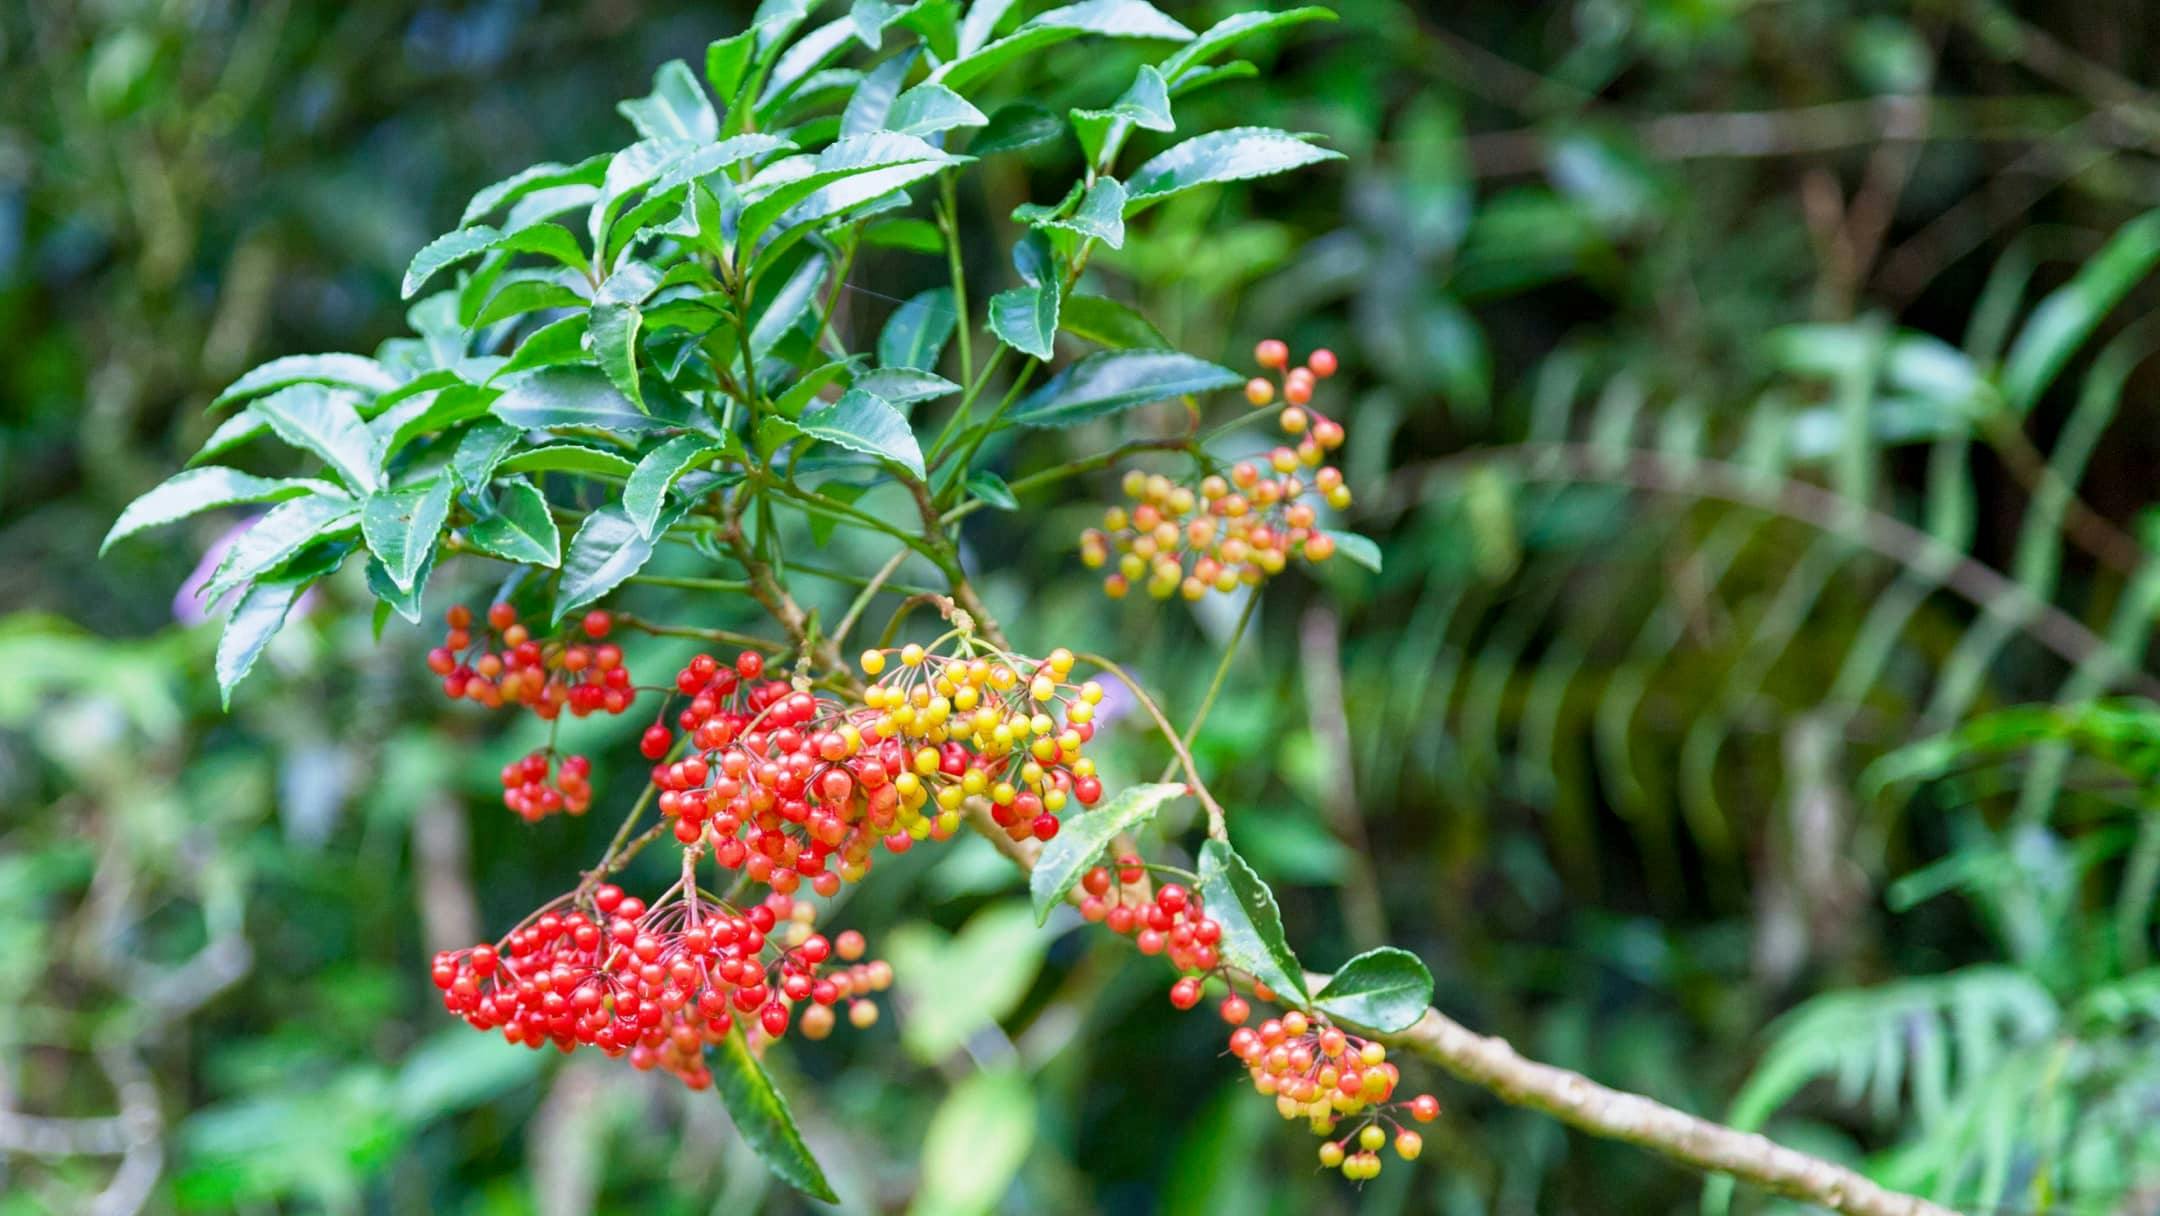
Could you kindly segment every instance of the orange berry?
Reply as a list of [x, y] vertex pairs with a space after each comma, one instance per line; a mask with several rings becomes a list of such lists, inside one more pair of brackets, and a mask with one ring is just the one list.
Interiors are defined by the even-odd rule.
[[1255, 362], [1264, 368], [1279, 369], [1287, 364], [1289, 353], [1286, 343], [1278, 339], [1266, 339], [1257, 344], [1254, 353]]

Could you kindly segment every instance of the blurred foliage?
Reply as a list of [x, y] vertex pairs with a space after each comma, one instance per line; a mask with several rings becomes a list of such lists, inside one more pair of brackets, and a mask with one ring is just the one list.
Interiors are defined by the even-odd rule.
[[[1324, 133], [1349, 160], [1298, 179], [1182, 195], [1096, 269], [1186, 349], [1232, 355], [1265, 333], [1342, 352], [1362, 530], [1383, 540], [1387, 573], [1283, 580], [1196, 747], [1310, 964], [1326, 967], [1386, 937], [1427, 960], [1449, 1011], [1542, 1057], [1988, 1211], [2150, 1210], [2160, 1159], [2154, 1140], [2152, 712], [2138, 685], [2156, 592], [2148, 569], [2153, 236], [2156, 29], [2135, 6], [1724, 4], [1631, 0], [1422, 8], [1355, 0], [1336, 25], [1266, 40], [1255, 73], [1192, 99], [1200, 126], [1258, 123]], [[282, 352], [370, 348], [398, 328], [403, 265], [477, 187], [519, 166], [621, 142], [612, 100], [645, 92], [653, 66], [741, 27], [744, 12], [669, 3], [253, 4], [97, 0], [0, 8], [0, 609], [0, 901], [12, 923], [0, 946], [0, 1110], [73, 1121], [0, 1144], [0, 1213], [85, 1211], [99, 1192], [164, 1211], [790, 1211], [710, 1102], [648, 1079], [516, 1053], [444, 1020], [424, 976], [428, 952], [512, 921], [599, 849], [605, 821], [518, 825], [494, 798], [493, 771], [536, 737], [439, 708], [404, 626], [371, 639], [356, 577], [280, 638], [227, 717], [211, 691], [214, 630], [172, 594], [234, 516], [90, 560], [118, 508], [201, 446], [210, 398], [248, 364]], [[860, 1037], [775, 1057], [847, 1210], [1604, 1212], [1693, 1208], [1700, 1180], [1453, 1086], [1420, 1166], [1355, 1193], [1308, 1168], [1309, 1143], [1240, 1093], [1211, 1026], [1177, 1017], [1115, 944], [1027, 931], [1013, 872], [978, 843], [895, 863], [849, 897], [905, 961], [897, 1015]], [[994, 605], [1028, 604], [1041, 633], [1115, 644], [1181, 710], [1199, 702], [1226, 614], [1104, 605], [1060, 539], [1088, 523], [1106, 474], [1024, 528], [987, 517], [968, 539]], [[1059, 50], [1033, 87], [1053, 106], [1115, 93], [1132, 61], [1091, 45]], [[865, 255], [840, 320], [853, 339], [931, 280]], [[1032, 182], [1024, 165], [965, 201], [989, 266]], [[738, 627], [747, 610], [685, 599], [676, 612]]]

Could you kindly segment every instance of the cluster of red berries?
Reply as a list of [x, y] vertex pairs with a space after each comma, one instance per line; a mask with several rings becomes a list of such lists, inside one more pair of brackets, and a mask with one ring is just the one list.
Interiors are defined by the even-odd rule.
[[1293, 1010], [1254, 1027], [1238, 1026], [1229, 1037], [1230, 1052], [1245, 1064], [1258, 1093], [1275, 1098], [1278, 1113], [1285, 1119], [1305, 1119], [1316, 1134], [1330, 1137], [1318, 1149], [1322, 1166], [1340, 1169], [1348, 1179], [1361, 1181], [1378, 1176], [1382, 1167], [1379, 1152], [1389, 1137], [1383, 1123], [1395, 1127], [1394, 1146], [1402, 1160], [1415, 1160], [1422, 1148], [1422, 1136], [1402, 1123], [1399, 1115], [1424, 1124], [1438, 1117], [1440, 1106], [1431, 1094], [1421, 1094], [1405, 1103], [1392, 1101], [1401, 1076], [1381, 1043], [1347, 1034], [1323, 1019]]
[[[1219, 970], [1220, 924], [1206, 915], [1199, 894], [1175, 883], [1166, 883], [1156, 889], [1152, 899], [1125, 900], [1126, 888], [1142, 883], [1147, 871], [1139, 858], [1130, 856], [1118, 858], [1114, 883], [1112, 869], [1098, 865], [1082, 877], [1081, 916], [1090, 923], [1101, 923], [1120, 935], [1133, 937], [1138, 951], [1147, 956], [1166, 955], [1180, 972], [1186, 972], [1171, 987], [1170, 1000], [1178, 1009], [1191, 1009], [1202, 999], [1204, 977]], [[1236, 1022], [1245, 1019], [1244, 1000], [1232, 994], [1224, 1008], [1225, 1018], [1236, 1012]]]
[[[744, 651], [731, 666], [700, 654], [677, 674], [676, 690], [691, 699], [675, 720], [690, 744], [686, 756], [666, 762], [678, 736], [658, 722], [644, 734], [640, 749], [653, 760], [659, 807], [684, 845], [709, 841], [718, 864], [785, 894], [807, 885], [827, 897], [868, 872], [877, 848], [903, 853], [919, 840], [948, 838], [959, 829], [963, 799], [981, 795], [997, 822], [1016, 837], [1053, 837], [1068, 799], [1089, 806], [1101, 796], [1101, 783], [1079, 748], [1093, 734], [1092, 715], [1101, 688], [1065, 684], [1074, 659], [1062, 649], [1043, 661], [935, 655], [912, 645], [863, 655], [864, 669], [875, 677], [893, 652], [901, 663], [895, 677], [872, 685], [854, 707], [785, 681], [765, 679], [761, 655]], [[1044, 706], [1062, 704], [1062, 724]]]
[[557, 768], [553, 749], [539, 749], [504, 767], [501, 774], [504, 804], [530, 823], [558, 812], [581, 815], [589, 808], [592, 797], [589, 759], [581, 755], [565, 755]]
[[500, 942], [436, 955], [431, 974], [448, 1010], [474, 1026], [531, 1048], [593, 1046], [642, 1070], [664, 1068], [695, 1090], [711, 1085], [703, 1049], [726, 1038], [740, 1016], [746, 1027], [776, 1041], [795, 1025], [809, 1038], [824, 1038], [837, 1024], [833, 1006], [847, 1000], [850, 1024], [866, 1028], [878, 1018], [868, 996], [891, 986], [891, 968], [881, 961], [863, 962], [863, 937], [851, 930], [829, 940], [811, 930], [814, 908], [776, 893], [744, 911], [680, 884], [652, 908], [610, 884], [571, 894], [543, 908]]
[[619, 647], [603, 641], [613, 626], [609, 613], [597, 610], [585, 614], [578, 629], [591, 644], [574, 640], [575, 633], [545, 643], [533, 637], [509, 603], [496, 602], [487, 609], [484, 636], [475, 640], [473, 614], [464, 604], [449, 608], [444, 643], [427, 653], [428, 668], [442, 678], [444, 693], [452, 699], [467, 699], [494, 709], [506, 704], [524, 704], [543, 720], [555, 720], [565, 708], [580, 718], [595, 712], [623, 713], [635, 703], [637, 693]]
[[[1317, 380], [1335, 374], [1338, 359], [1327, 349], [1314, 350], [1304, 365], [1286, 370], [1290, 353], [1282, 341], [1271, 339], [1259, 343], [1254, 355], [1262, 368], [1282, 372], [1280, 426], [1296, 445], [1275, 447], [1263, 462], [1239, 462], [1226, 477], [1211, 472], [1194, 487], [1136, 470], [1127, 472], [1121, 486], [1134, 505], [1109, 508], [1101, 529], [1089, 529], [1081, 536], [1081, 560], [1091, 568], [1102, 568], [1116, 555], [1116, 569], [1103, 580], [1105, 593], [1120, 599], [1138, 582], [1158, 600], [1175, 594], [1197, 601], [1212, 591], [1229, 592], [1281, 572], [1294, 554], [1319, 563], [1334, 554], [1335, 540], [1318, 527], [1318, 510], [1307, 498], [1309, 490], [1336, 511], [1349, 507], [1352, 497], [1339, 469], [1321, 462], [1345, 441], [1344, 427], [1310, 406]], [[1245, 396], [1256, 409], [1276, 403], [1277, 383], [1263, 376], [1249, 381]]]

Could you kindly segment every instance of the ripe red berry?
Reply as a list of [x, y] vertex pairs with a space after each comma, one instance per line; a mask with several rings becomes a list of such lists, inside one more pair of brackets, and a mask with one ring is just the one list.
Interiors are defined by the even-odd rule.
[[1254, 356], [1256, 363], [1264, 368], [1277, 369], [1284, 367], [1287, 363], [1289, 352], [1286, 343], [1278, 339], [1266, 339], [1256, 345]]
[[1325, 348], [1321, 348], [1313, 351], [1308, 358], [1307, 365], [1316, 376], [1323, 378], [1333, 376], [1338, 369], [1338, 359], [1333, 351]]
[[1410, 1104], [1410, 1112], [1413, 1118], [1422, 1123], [1429, 1123], [1438, 1117], [1441, 1109], [1437, 1098], [1430, 1094], [1420, 1094], [1414, 1098]]
[[488, 622], [492, 628], [499, 632], [505, 631], [516, 623], [516, 614], [514, 609], [508, 602], [498, 601], [490, 605], [487, 615]]
[[1201, 979], [1188, 976], [1179, 979], [1170, 989], [1170, 999], [1173, 1006], [1181, 1010], [1189, 1010], [1198, 1004], [1202, 996], [1203, 991]]
[[1232, 994], [1224, 999], [1219, 1008], [1220, 1015], [1225, 1022], [1233, 1026], [1241, 1026], [1250, 1017], [1250, 1006], [1242, 997]]
[[583, 631], [592, 639], [600, 639], [607, 636], [612, 626], [612, 619], [609, 613], [596, 609], [585, 614], [582, 623]]
[[752, 651], [743, 651], [738, 655], [735, 665], [736, 670], [743, 679], [757, 679], [762, 675], [764, 668], [764, 661], [761, 655]]

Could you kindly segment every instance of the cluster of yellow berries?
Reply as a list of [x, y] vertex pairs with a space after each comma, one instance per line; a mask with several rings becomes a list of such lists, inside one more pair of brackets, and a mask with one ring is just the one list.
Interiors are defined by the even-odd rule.
[[[1349, 1035], [1338, 1028], [1294, 1010], [1254, 1028], [1241, 1026], [1230, 1035], [1230, 1049], [1246, 1066], [1258, 1093], [1275, 1098], [1278, 1113], [1287, 1120], [1304, 1119], [1315, 1133], [1331, 1138], [1319, 1148], [1322, 1165], [1341, 1169], [1348, 1178], [1360, 1181], [1378, 1176], [1381, 1162], [1378, 1153], [1389, 1137], [1381, 1122], [1396, 1122], [1389, 1112], [1398, 1111], [1423, 1124], [1439, 1116], [1438, 1099], [1424, 1093], [1403, 1104], [1391, 1101], [1401, 1076], [1381, 1043]], [[1422, 1137], [1397, 1123], [1395, 1150], [1405, 1160], [1415, 1160], [1422, 1148]], [[1359, 1125], [1347, 1134], [1336, 1135], [1346, 1119]]]
[[[1279, 426], [1296, 446], [1278, 446], [1262, 461], [1239, 462], [1226, 477], [1210, 473], [1195, 488], [1135, 470], [1126, 473], [1121, 486], [1133, 505], [1110, 507], [1100, 528], [1084, 531], [1080, 546], [1083, 563], [1098, 570], [1115, 560], [1115, 569], [1104, 579], [1105, 594], [1120, 599], [1138, 582], [1157, 600], [1179, 595], [1196, 602], [1212, 591], [1226, 593], [1281, 572], [1293, 555], [1320, 563], [1334, 554], [1335, 540], [1318, 527], [1317, 509], [1307, 496], [1312, 493], [1336, 511], [1348, 508], [1353, 498], [1340, 470], [1321, 462], [1345, 441], [1343, 426], [1310, 407], [1315, 384], [1337, 370], [1337, 357], [1325, 349], [1313, 351], [1304, 365], [1288, 370], [1288, 348], [1272, 338], [1255, 348], [1260, 366], [1281, 373]], [[1263, 376], [1249, 381], [1245, 397], [1257, 409], [1275, 404], [1277, 383]]]
[[993, 820], [1014, 839], [1055, 837], [1060, 814], [1072, 801], [1088, 807], [1100, 799], [1103, 787], [1082, 747], [1094, 736], [1094, 713], [1104, 694], [1099, 683], [1070, 683], [1075, 656], [1061, 647], [1039, 662], [998, 653], [976, 653], [977, 643], [963, 637], [959, 653], [941, 654], [917, 644], [866, 651], [859, 660], [865, 673], [878, 680], [864, 693], [865, 734], [902, 744], [905, 761], [895, 780], [903, 820], [928, 813], [954, 824], [967, 797], [986, 799]]

